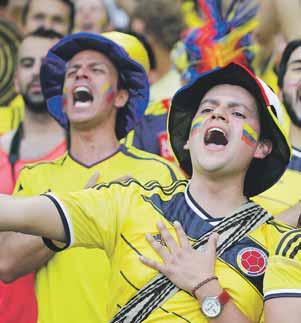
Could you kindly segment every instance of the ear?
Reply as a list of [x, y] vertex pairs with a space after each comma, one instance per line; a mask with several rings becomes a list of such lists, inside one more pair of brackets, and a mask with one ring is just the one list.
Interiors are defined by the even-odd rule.
[[123, 89], [120, 90], [119, 89], [113, 101], [113, 105], [117, 108], [123, 108], [127, 102], [129, 98], [129, 94], [127, 90]]
[[263, 139], [265, 140], [259, 141], [259, 143], [258, 143], [254, 154], [254, 158], [261, 159], [263, 159], [271, 153], [272, 149], [272, 144], [271, 140], [267, 139]]

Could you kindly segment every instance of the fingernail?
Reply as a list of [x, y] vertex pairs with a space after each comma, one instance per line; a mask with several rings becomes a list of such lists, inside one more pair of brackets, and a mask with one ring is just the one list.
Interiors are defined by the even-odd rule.
[[164, 228], [164, 224], [160, 221], [157, 223], [157, 227], [160, 229]]
[[176, 226], [181, 226], [180, 222], [176, 220], [177, 221], [175, 221], [172, 223]]

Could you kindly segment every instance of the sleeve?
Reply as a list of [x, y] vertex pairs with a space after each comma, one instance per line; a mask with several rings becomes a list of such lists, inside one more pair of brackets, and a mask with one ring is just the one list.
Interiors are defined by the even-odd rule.
[[84, 190], [79, 192], [73, 193], [43, 194], [53, 202], [57, 209], [63, 223], [67, 239], [67, 242], [64, 248], [58, 249], [55, 243], [45, 238], [44, 240], [47, 246], [54, 251], [57, 251], [72, 247], [100, 248], [105, 250], [108, 255], [112, 254], [123, 222], [128, 211], [129, 206], [132, 203], [130, 195], [132, 192], [131, 188], [125, 187], [118, 185], [111, 184], [107, 185], [102, 185], [93, 189]]
[[290, 297], [301, 297], [301, 230], [291, 230], [283, 235], [274, 253], [270, 257], [264, 279], [264, 300], [266, 301], [273, 298]]

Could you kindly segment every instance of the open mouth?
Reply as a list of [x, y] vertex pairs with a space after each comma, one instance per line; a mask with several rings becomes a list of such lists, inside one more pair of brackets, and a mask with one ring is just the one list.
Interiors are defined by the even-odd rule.
[[75, 88], [73, 92], [73, 102], [75, 107], [86, 107], [90, 105], [93, 101], [93, 96], [89, 88], [88, 88], [84, 86], [80, 86], [76, 88]]
[[218, 128], [214, 127], [216, 128], [211, 128], [208, 130], [207, 131], [204, 138], [204, 142], [206, 146], [210, 144], [218, 145], [221, 146], [225, 146], [228, 144], [228, 140], [226, 134], [222, 129]]

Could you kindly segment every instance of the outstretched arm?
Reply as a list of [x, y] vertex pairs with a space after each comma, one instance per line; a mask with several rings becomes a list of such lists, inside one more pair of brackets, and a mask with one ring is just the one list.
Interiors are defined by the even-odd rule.
[[266, 323], [281, 323], [285, 322], [296, 323], [300, 323], [301, 311], [301, 298], [274, 298], [276, 299], [271, 299], [265, 302], [264, 313], [265, 320], [263, 321]]
[[41, 236], [60, 241], [65, 241], [66, 237], [63, 224], [57, 209], [52, 201], [48, 198], [44, 196], [41, 196], [29, 198], [20, 198], [4, 195], [0, 195], [0, 231], [12, 231]]

